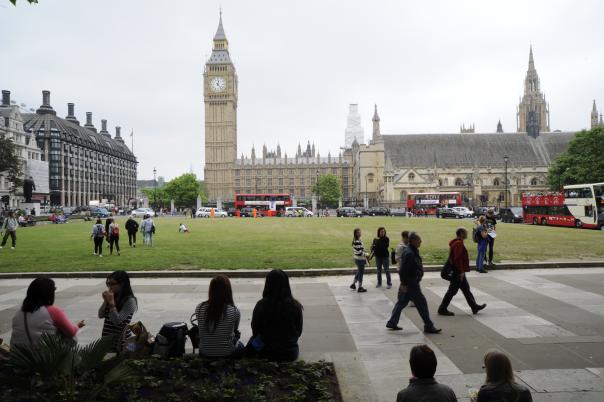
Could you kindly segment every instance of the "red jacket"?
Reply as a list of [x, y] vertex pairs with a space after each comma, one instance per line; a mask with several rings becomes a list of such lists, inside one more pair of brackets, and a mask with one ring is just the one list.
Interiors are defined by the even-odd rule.
[[456, 239], [451, 240], [449, 244], [450, 248], [450, 258], [453, 265], [458, 273], [470, 272], [468, 252], [462, 240], [456, 238]]

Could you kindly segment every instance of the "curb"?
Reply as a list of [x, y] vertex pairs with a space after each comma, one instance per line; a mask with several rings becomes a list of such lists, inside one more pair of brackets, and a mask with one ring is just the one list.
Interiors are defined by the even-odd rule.
[[[262, 269], [252, 270], [248, 269], [234, 270], [202, 270], [183, 270], [139, 271], [129, 271], [129, 277], [134, 278], [211, 278], [220, 274], [226, 275], [232, 278], [263, 278], [271, 269]], [[604, 261], [577, 261], [575, 262], [547, 262], [513, 263], [500, 264], [488, 270], [546, 269], [583, 268], [604, 268]], [[79, 272], [26, 272], [0, 273], [0, 279], [23, 279], [40, 277], [67, 278], [75, 279], [80, 278], [106, 278], [111, 271], [81, 271]], [[353, 275], [356, 269], [352, 268], [330, 268], [326, 269], [286, 269], [289, 277], [307, 277]], [[437, 265], [428, 265], [423, 267], [425, 272], [439, 272], [443, 266]], [[365, 273], [376, 273], [377, 269], [373, 267], [365, 268]]]

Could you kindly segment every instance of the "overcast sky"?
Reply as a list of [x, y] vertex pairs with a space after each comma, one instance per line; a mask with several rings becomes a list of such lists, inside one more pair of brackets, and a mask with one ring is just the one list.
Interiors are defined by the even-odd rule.
[[85, 112], [92, 111], [96, 127], [104, 117], [111, 128], [120, 125], [129, 145], [129, 133], [134, 130], [134, 151], [139, 160], [138, 179], [152, 178], [153, 168], [168, 179], [192, 169], [200, 178], [203, 173], [204, 128], [202, 78], [205, 61], [209, 58], [221, 4], [224, 26], [239, 79], [238, 128], [238, 154], [249, 154], [253, 143], [259, 151], [264, 143], [272, 150], [278, 143], [291, 156], [299, 143], [314, 142], [322, 156], [336, 155], [343, 144], [349, 103], [358, 103], [367, 139], [371, 134], [372, 105], [377, 102], [383, 134], [457, 133], [461, 123], [475, 123], [477, 132], [493, 132], [500, 118], [505, 131], [516, 131], [515, 114], [527, 68], [530, 42], [533, 46], [536, 67], [550, 108], [552, 130], [576, 130], [588, 127], [593, 98], [604, 110], [604, 24], [600, 23], [604, 10], [603, 1], [481, 1], [365, 1], [349, 0], [263, 1], [53, 0], [41, 0], [37, 6], [20, 0], [15, 8], [6, 0], [0, 0], [0, 88], [11, 90], [13, 99], [36, 109], [41, 104], [41, 90], [50, 89], [52, 105], [60, 116], [66, 116], [67, 102], [75, 102], [78, 120], [85, 121]]

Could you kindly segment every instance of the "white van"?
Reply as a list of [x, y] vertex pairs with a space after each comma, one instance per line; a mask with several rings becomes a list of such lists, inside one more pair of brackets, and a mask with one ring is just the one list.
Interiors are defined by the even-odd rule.
[[286, 207], [285, 214], [286, 217], [311, 217], [313, 216], [313, 212], [303, 207]]

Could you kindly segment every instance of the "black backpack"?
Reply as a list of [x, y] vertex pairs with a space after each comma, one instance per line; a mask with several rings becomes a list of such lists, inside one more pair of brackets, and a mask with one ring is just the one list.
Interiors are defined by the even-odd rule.
[[171, 322], [163, 325], [160, 331], [156, 336], [153, 348], [153, 354], [158, 355], [163, 358], [180, 357], [184, 354], [186, 338], [188, 330], [187, 324], [183, 322]]
[[396, 252], [394, 248], [391, 248], [390, 256], [391, 260], [391, 265], [395, 266], [397, 264], [396, 257]]

